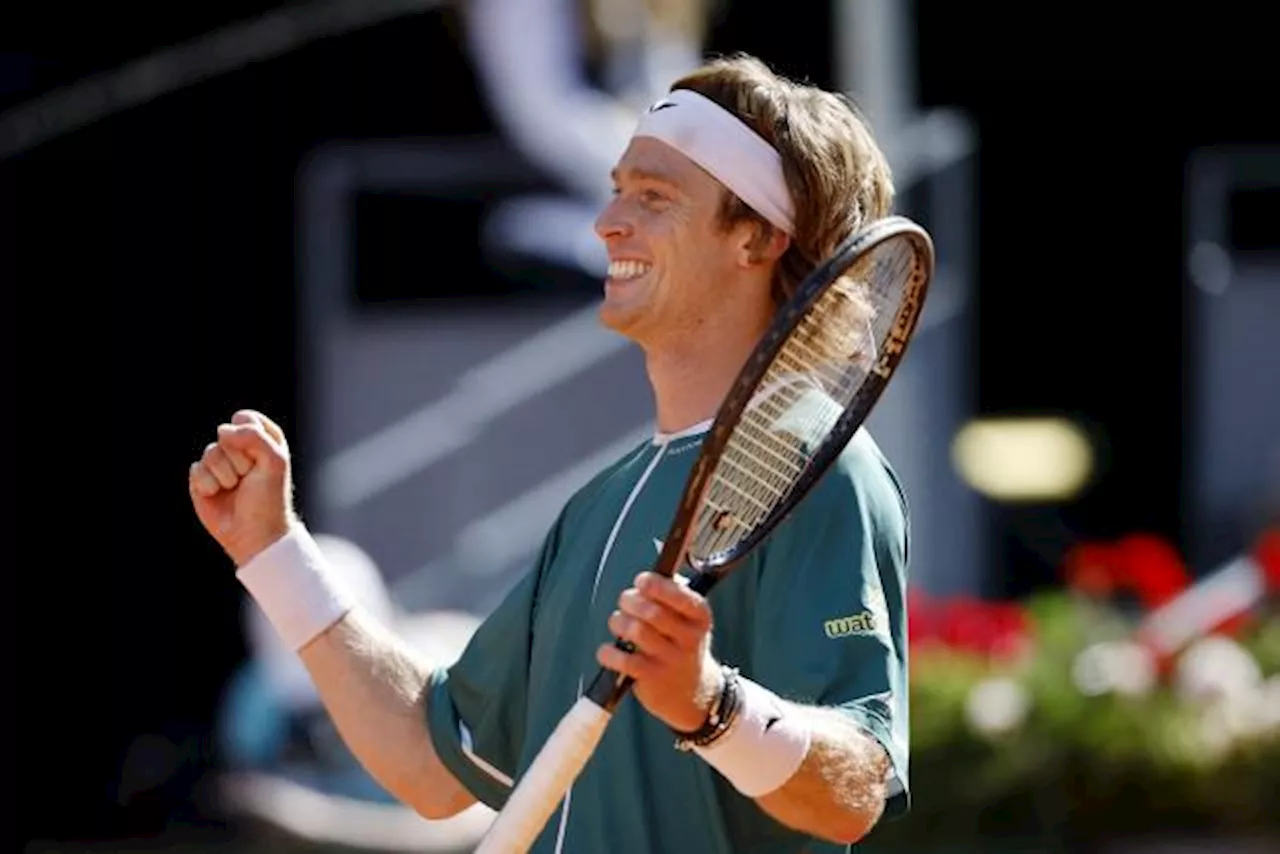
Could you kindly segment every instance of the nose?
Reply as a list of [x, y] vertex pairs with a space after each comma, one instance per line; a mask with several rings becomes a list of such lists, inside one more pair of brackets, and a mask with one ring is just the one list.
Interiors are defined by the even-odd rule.
[[596, 233], [601, 239], [606, 241], [612, 238], [624, 237], [632, 234], [632, 225], [626, 217], [619, 199], [615, 196], [605, 207], [596, 220], [594, 226]]

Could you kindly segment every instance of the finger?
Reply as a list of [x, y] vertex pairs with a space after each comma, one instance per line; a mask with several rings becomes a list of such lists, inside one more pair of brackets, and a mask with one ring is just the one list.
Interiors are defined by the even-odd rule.
[[192, 493], [201, 497], [209, 498], [218, 494], [222, 488], [217, 479], [199, 462], [193, 462], [189, 470], [189, 488]]
[[280, 426], [265, 414], [258, 413], [269, 435], [283, 447], [287, 447], [287, 443], [284, 431]]
[[253, 462], [249, 455], [236, 445], [234, 441], [223, 441], [223, 436], [235, 428], [230, 425], [225, 424], [218, 427], [219, 444], [238, 475], [245, 476], [253, 467]]
[[271, 419], [260, 411], [249, 409], [237, 410], [232, 419], [232, 424], [256, 424], [263, 428], [267, 435], [283, 447], [287, 447], [284, 431]]
[[667, 605], [649, 597], [634, 588], [629, 588], [619, 596], [619, 610], [630, 617], [645, 622], [676, 645], [682, 648], [689, 649], [697, 646], [706, 632], [706, 626], [689, 618]]
[[689, 620], [702, 627], [711, 626], [711, 612], [705, 598], [700, 594], [690, 589], [687, 584], [652, 572], [642, 572], [636, 577], [635, 586], [644, 596], [668, 606]]
[[203, 467], [215, 477], [222, 488], [230, 490], [235, 488], [239, 483], [240, 478], [231, 462], [217, 443], [210, 443], [205, 449], [202, 459]]
[[635, 650], [657, 660], [673, 660], [683, 652], [671, 639], [657, 631], [654, 627], [647, 623], [615, 610], [609, 617], [608, 626], [611, 632], [621, 640], [629, 641], [635, 646]]
[[262, 464], [272, 470], [282, 470], [287, 460], [287, 452], [270, 438], [265, 428], [256, 421], [237, 424], [225, 425], [219, 429], [219, 444], [240, 452], [248, 457], [252, 462]]
[[604, 644], [597, 650], [597, 660], [600, 665], [617, 673], [628, 676], [639, 682], [650, 676], [653, 671], [653, 661], [644, 653], [639, 651], [630, 653], [624, 652], [612, 644]]

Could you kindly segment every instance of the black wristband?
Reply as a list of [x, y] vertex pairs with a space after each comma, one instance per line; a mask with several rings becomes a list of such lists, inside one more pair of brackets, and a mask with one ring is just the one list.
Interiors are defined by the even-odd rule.
[[678, 750], [687, 751], [697, 747], [706, 747], [716, 741], [729, 729], [736, 717], [741, 705], [741, 694], [737, 668], [722, 666], [723, 679], [720, 694], [709, 710], [707, 719], [699, 729], [692, 732], [676, 732], [677, 737], [674, 745]]

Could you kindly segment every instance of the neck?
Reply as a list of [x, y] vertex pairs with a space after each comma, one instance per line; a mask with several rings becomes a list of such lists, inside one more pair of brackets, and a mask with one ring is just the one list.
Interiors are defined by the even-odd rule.
[[769, 317], [765, 315], [750, 323], [742, 322], [744, 318], [733, 318], [739, 322], [716, 324], [715, 330], [706, 325], [696, 334], [684, 335], [679, 341], [645, 349], [646, 369], [654, 393], [658, 431], [665, 433], [679, 432], [713, 418], [736, 378], [767, 326]]

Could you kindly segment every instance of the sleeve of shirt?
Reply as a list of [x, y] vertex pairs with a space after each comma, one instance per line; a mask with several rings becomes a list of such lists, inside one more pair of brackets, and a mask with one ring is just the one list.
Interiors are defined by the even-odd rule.
[[472, 795], [493, 809], [501, 809], [511, 791], [525, 731], [531, 631], [541, 575], [555, 551], [559, 522], [545, 540], [537, 561], [478, 628], [456, 663], [436, 670], [429, 681], [426, 718], [433, 745], [442, 762]]
[[897, 816], [909, 808], [908, 758], [909, 754], [906, 587], [909, 529], [906, 502], [899, 484], [870, 437], [860, 432], [839, 461], [762, 547], [752, 646], [753, 678], [781, 696], [798, 702], [840, 708], [881, 744], [890, 758], [892, 769], [886, 815]]

